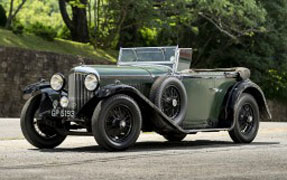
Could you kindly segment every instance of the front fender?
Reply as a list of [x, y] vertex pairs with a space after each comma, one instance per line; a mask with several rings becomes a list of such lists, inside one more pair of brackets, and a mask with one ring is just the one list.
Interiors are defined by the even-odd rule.
[[260, 112], [260, 118], [266, 120], [266, 119], [270, 119], [273, 117], [272, 116], [269, 110], [265, 96], [263, 92], [259, 86], [250, 80], [248, 79], [235, 84], [230, 93], [230, 97], [227, 104], [228, 112], [232, 114], [233, 114], [236, 102], [237, 102], [242, 94], [242, 93], [246, 93], [250, 94], [254, 97], [258, 104]]
[[114, 95], [119, 94], [124, 94], [129, 96], [133, 98], [139, 105], [142, 111], [143, 110], [148, 110], [148, 114], [155, 113], [159, 114], [162, 118], [156, 119], [158, 121], [162, 121], [166, 124], [169, 129], [180, 133], [184, 132], [184, 131], [181, 127], [176, 124], [167, 116], [153, 103], [144, 95], [137, 89], [134, 87], [128, 85], [122, 84], [112, 84], [102, 87], [97, 91], [94, 97], [87, 103], [86, 103], [84, 107], [80, 110], [79, 115], [85, 115], [91, 117], [94, 109], [100, 101], [101, 101]]
[[44, 94], [49, 97], [52, 103], [55, 100], [59, 100], [60, 97], [65, 95], [66, 96], [67, 96], [67, 92], [63, 90], [61, 91], [56, 91], [52, 89], [49, 83], [44, 80], [42, 80], [38, 82], [27, 86], [23, 89], [24, 99], [28, 99], [29, 97], [34, 96], [38, 94]]

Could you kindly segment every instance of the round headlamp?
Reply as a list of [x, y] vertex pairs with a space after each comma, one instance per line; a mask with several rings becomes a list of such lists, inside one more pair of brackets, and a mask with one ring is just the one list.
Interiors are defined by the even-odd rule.
[[68, 107], [69, 101], [68, 97], [64, 96], [60, 99], [60, 103], [61, 107], [66, 108]]
[[92, 91], [93, 91], [97, 88], [99, 83], [98, 78], [97, 76], [93, 74], [90, 74], [86, 76], [85, 79], [84, 84], [87, 90]]
[[60, 74], [55, 74], [51, 77], [50, 81], [50, 84], [51, 88], [57, 91], [61, 90], [64, 86], [65, 82], [64, 76]]

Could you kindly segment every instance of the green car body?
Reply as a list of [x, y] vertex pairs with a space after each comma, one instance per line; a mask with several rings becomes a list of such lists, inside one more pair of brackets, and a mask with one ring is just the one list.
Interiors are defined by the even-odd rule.
[[[193, 128], [203, 128], [208, 127], [208, 124], [212, 123], [216, 123], [219, 119], [220, 111], [221, 111], [224, 99], [228, 93], [228, 91], [237, 81], [234, 77], [228, 78], [224, 76], [210, 76], [206, 75], [205, 74], [206, 78], [198, 77], [188, 77], [182, 76], [182, 81], [186, 89], [188, 96], [188, 109], [187, 114], [184, 121], [184, 128], [192, 129]], [[132, 66], [134, 67], [126, 66], [107, 65], [103, 65], [87, 66], [83, 65], [83, 66], [73, 68], [74, 73], [80, 72], [82, 73], [81, 69], [91, 68], [98, 72], [101, 80], [100, 87], [102, 88], [108, 85], [115, 84], [115, 81], [118, 81], [118, 83], [134, 87], [138, 90], [147, 98], [149, 98], [150, 89], [152, 85], [158, 77], [165, 76], [172, 76], [170, 69], [164, 66], [156, 67], [150, 66], [140, 67]], [[214, 92], [216, 88], [222, 90], [219, 92]]]
[[[61, 119], [62, 124], [56, 123], [49, 123], [64, 135], [93, 135], [92, 129], [93, 119], [95, 115], [95, 108], [108, 99], [120, 94], [131, 97], [139, 107], [142, 119], [141, 131], [155, 131], [163, 135], [172, 133], [179, 134], [191, 134], [202, 131], [219, 131], [223, 130], [228, 131], [232, 130], [236, 124], [234, 119], [237, 103], [243, 94], [250, 94], [255, 99], [260, 111], [260, 119], [271, 118], [265, 98], [261, 89], [249, 79], [250, 73], [248, 69], [244, 68], [208, 69], [190, 69], [191, 55], [191, 49], [181, 49], [177, 47], [165, 47], [161, 48], [125, 48], [121, 49], [118, 65], [83, 65], [75, 67], [70, 71], [70, 75], [66, 79], [68, 85], [56, 91], [48, 84], [44, 82], [28, 86], [24, 92], [28, 94], [42, 94], [41, 107], [44, 103], [51, 105], [45, 108], [54, 119]], [[177, 99], [169, 99], [172, 105], [171, 108], [178, 107], [174, 111], [178, 110], [177, 116], [182, 115], [179, 121], [175, 121], [176, 117], [168, 116], [155, 101], [160, 85], [169, 80], [170, 84], [179, 88], [177, 82], [184, 88]], [[90, 81], [94, 81], [95, 89], [91, 91], [87, 89], [86, 80], [88, 75], [92, 75], [95, 79]], [[69, 127], [65, 126], [65, 122], [74, 122], [77, 129], [87, 129], [87, 132], [82, 132], [72, 131]], [[67, 106], [61, 106], [63, 96], [67, 97]], [[158, 61], [152, 61], [148, 58], [162, 58]]]

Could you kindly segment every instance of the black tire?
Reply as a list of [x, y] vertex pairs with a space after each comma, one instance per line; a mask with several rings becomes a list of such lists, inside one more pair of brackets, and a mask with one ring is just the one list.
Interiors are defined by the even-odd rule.
[[[174, 77], [159, 77], [154, 83], [151, 88], [150, 93], [150, 100], [163, 112], [173, 120], [176, 124], [180, 125], [184, 119], [187, 109], [187, 94], [184, 86], [182, 82], [178, 79]], [[176, 115], [172, 117], [165, 113], [165, 111], [161, 105], [161, 101], [163, 97], [164, 92], [168, 87], [172, 87], [175, 88], [180, 97], [180, 101], [179, 106], [180, 106], [180, 110]], [[156, 113], [154, 113], [152, 117], [152, 121], [155, 127], [155, 131], [158, 133], [163, 135], [172, 132], [173, 130], [163, 122], [162, 123], [161, 117]]]
[[169, 134], [164, 134], [163, 137], [167, 140], [173, 142], [178, 142], [183, 140], [186, 136], [186, 134], [172, 133], [167, 133]]
[[235, 126], [234, 127], [230, 132], [229, 130], [229, 134], [232, 140], [236, 143], [248, 143], [252, 142], [255, 138], [258, 132], [259, 126], [260, 117], [259, 114], [259, 110], [258, 105], [254, 97], [249, 94], [243, 93], [238, 101], [235, 106], [234, 115]]
[[66, 136], [64, 135], [59, 134], [56, 130], [51, 127], [46, 126], [42, 124], [38, 124], [38, 121], [35, 116], [37, 111], [39, 108], [42, 95], [38, 95], [31, 97], [25, 104], [21, 112], [21, 115], [20, 124], [22, 132], [27, 141], [34, 146], [40, 148], [53, 148], [59, 145], [65, 140]]
[[94, 137], [98, 144], [107, 150], [112, 151], [121, 151], [127, 149], [135, 143], [139, 136], [142, 124], [142, 118], [140, 109], [135, 101], [130, 97], [126, 95], [119, 94], [111, 97], [100, 102], [97, 106], [93, 114], [92, 121], [92, 130]]

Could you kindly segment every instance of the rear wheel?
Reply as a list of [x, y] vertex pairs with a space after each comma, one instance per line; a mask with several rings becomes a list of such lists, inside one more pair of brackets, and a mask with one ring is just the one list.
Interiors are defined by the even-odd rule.
[[259, 109], [256, 101], [253, 96], [249, 94], [243, 93], [235, 106], [234, 118], [235, 124], [234, 128], [229, 132], [229, 134], [232, 140], [237, 143], [248, 143], [252, 142], [255, 138], [257, 134], [259, 127], [259, 119], [260, 121], [259, 113]]
[[23, 108], [21, 114], [21, 118], [20, 122], [22, 133], [29, 143], [39, 148], [53, 148], [59, 145], [65, 140], [66, 136], [64, 135], [59, 134], [55, 129], [55, 128], [49, 126], [43, 123], [49, 117], [41, 116], [39, 113], [40, 103], [42, 95], [37, 95], [32, 97], [31, 97], [26, 103]]
[[116, 151], [124, 150], [131, 146], [135, 143], [139, 136], [141, 128], [142, 123], [142, 119], [140, 110], [136, 102], [129, 96], [120, 94], [113, 96], [108, 99], [104, 100], [98, 104], [94, 112], [92, 122], [92, 131], [96, 141], [101, 146], [108, 150], [113, 151], [118, 150]]

